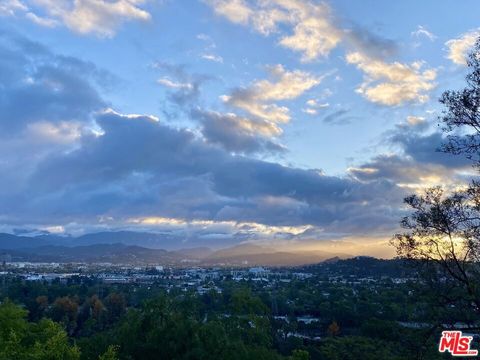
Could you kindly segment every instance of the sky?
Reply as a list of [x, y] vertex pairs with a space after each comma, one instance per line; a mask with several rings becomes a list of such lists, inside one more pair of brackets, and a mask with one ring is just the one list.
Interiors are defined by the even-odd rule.
[[466, 160], [437, 152], [443, 136], [437, 122], [443, 108], [437, 100], [446, 89], [462, 89], [467, 71], [465, 57], [479, 35], [479, 1], [371, 1], [340, 0], [328, 2], [307, 0], [0, 0], [0, 231], [28, 235], [47, 233], [74, 236], [97, 231], [118, 230], [152, 231], [176, 237], [183, 248], [205, 245], [217, 247], [248, 242], [300, 249], [345, 247], [360, 254], [393, 255], [387, 241], [399, 230], [399, 222], [408, 212], [401, 199], [435, 185], [454, 187], [467, 181], [473, 170]]

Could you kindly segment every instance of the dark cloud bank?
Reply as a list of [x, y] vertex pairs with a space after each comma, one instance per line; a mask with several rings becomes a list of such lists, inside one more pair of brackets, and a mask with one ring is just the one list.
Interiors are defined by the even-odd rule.
[[[313, 225], [316, 230], [306, 231], [302, 236], [333, 237], [391, 233], [397, 226], [402, 198], [410, 191], [398, 186], [399, 182], [412, 181], [416, 174], [413, 170], [405, 176], [407, 169], [441, 168], [446, 172], [460, 165], [445, 158], [440, 159], [433, 150], [441, 139], [438, 134], [423, 136], [420, 132], [397, 130], [390, 140], [403, 149], [404, 154], [392, 157], [379, 156], [342, 177], [328, 176], [319, 171], [290, 167], [239, 154], [278, 150], [278, 145], [263, 138], [237, 136], [241, 130], [227, 126], [214, 113], [198, 110], [192, 116], [200, 125], [204, 135], [197, 135], [187, 129], [174, 128], [151, 116], [129, 116], [105, 109], [108, 103], [100, 94], [101, 84], [108, 76], [93, 65], [77, 59], [57, 55], [40, 45], [12, 33], [2, 32], [0, 36], [0, 139], [23, 150], [14, 154], [10, 151], [0, 152], [0, 222], [7, 226], [19, 227], [29, 224], [45, 225], [75, 223], [95, 226], [102, 218], [118, 219], [117, 225], [126, 219], [150, 216], [202, 220], [252, 222], [276, 226]], [[61, 144], [48, 131], [41, 146], [34, 141], [29, 131], [35, 123], [52, 127], [77, 125], [78, 133], [72, 140]], [[373, 167], [373, 172], [361, 171]]]

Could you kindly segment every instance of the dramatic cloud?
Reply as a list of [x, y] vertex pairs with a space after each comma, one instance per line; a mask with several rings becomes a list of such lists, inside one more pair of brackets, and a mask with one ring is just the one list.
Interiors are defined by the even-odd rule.
[[[442, 135], [432, 129], [424, 108], [380, 110], [390, 117], [411, 114], [405, 122], [383, 135], [379, 148], [389, 150], [360, 161], [345, 173], [330, 161], [325, 163], [339, 176], [329, 176], [326, 169], [312, 169], [307, 166], [314, 156], [321, 166], [332, 140], [329, 136], [336, 136], [346, 151], [358, 151], [357, 144], [371, 144], [371, 137], [345, 144], [342, 131], [324, 125], [346, 124], [355, 117], [371, 116], [370, 106], [351, 109], [353, 102], [341, 97], [354, 88], [369, 101], [388, 106], [426, 102], [435, 84], [436, 72], [421, 62], [405, 63], [393, 61], [399, 49], [396, 42], [379, 37], [364, 28], [337, 20], [327, 4], [316, 1], [285, 0], [235, 1], [210, 0], [218, 15], [274, 39], [277, 45], [297, 52], [300, 61], [313, 61], [326, 56], [342, 43], [350, 66], [345, 70], [344, 57], [335, 56], [326, 64], [303, 64], [300, 68], [278, 65], [267, 67], [268, 77], [243, 80], [275, 55], [278, 49], [251, 62], [253, 50], [242, 44], [240, 57], [222, 59], [211, 36], [197, 33], [197, 23], [183, 30], [184, 45], [174, 40], [117, 39], [120, 50], [162, 49], [156, 56], [173, 62], [158, 62], [146, 68], [148, 52], [125, 56], [126, 66], [118, 70], [129, 86], [107, 91], [102, 83], [111, 81], [110, 75], [88, 62], [61, 55], [17, 35], [0, 33], [0, 229], [30, 229], [60, 233], [116, 229], [142, 229], [158, 232], [195, 245], [203, 239], [234, 243], [253, 240], [288, 240], [311, 241], [369, 236], [391, 236], [403, 214], [402, 197], [427, 185], [461, 183], [470, 169], [467, 161], [434, 151], [442, 141]], [[125, 20], [149, 20], [146, 3], [139, 0], [103, 1], [8, 0], [0, 3], [0, 13], [51, 27], [65, 25], [76, 32], [112, 37]], [[121, 113], [119, 109], [138, 108], [139, 103], [159, 110], [159, 115]], [[98, 48], [98, 40], [81, 40], [81, 47], [67, 47], [72, 54]], [[218, 37], [219, 48], [227, 54], [227, 37], [206, 27], [204, 31]], [[291, 138], [310, 132], [313, 121], [322, 134], [309, 134], [305, 143]], [[358, 70], [365, 74], [361, 85], [349, 83]], [[289, 141], [298, 154], [288, 153], [280, 141]], [[389, 126], [366, 121], [366, 133], [377, 135], [370, 126]], [[335, 68], [339, 79], [329, 79], [326, 67]], [[214, 67], [219, 81], [211, 75], [196, 73]], [[112, 60], [92, 52], [86, 55], [103, 62]], [[310, 143], [318, 135], [318, 149], [311, 153]], [[58, 49], [71, 38], [60, 35]], [[412, 36], [427, 36], [425, 27]], [[142, 65], [141, 72], [127, 72]], [[156, 78], [144, 82], [153, 72]], [[291, 121], [294, 115], [300, 116], [300, 121]], [[326, 82], [329, 88], [318, 89]], [[141, 98], [148, 93], [153, 99]]]
[[192, 234], [196, 234], [202, 237], [218, 238], [235, 237], [241, 240], [253, 239], [272, 240], [288, 239], [304, 235], [314, 227], [308, 225], [300, 226], [272, 226], [251, 222], [222, 221], [204, 220], [190, 220], [178, 218], [152, 217], [145, 217], [141, 218], [136, 218], [128, 219], [126, 223], [131, 223], [137, 226], [142, 226], [150, 230], [175, 232], [177, 231], [184, 232], [186, 228]]
[[0, 115], [0, 187], [0, 197], [22, 191], [29, 177], [39, 163], [52, 154], [70, 151], [79, 146], [80, 140], [84, 134], [93, 134], [93, 114], [105, 106], [105, 102], [98, 93], [102, 83], [109, 83], [111, 78], [109, 74], [99, 70], [92, 64], [73, 58], [56, 55], [43, 46], [13, 33], [0, 32]]
[[[222, 145], [226, 150], [238, 153], [282, 152], [286, 149], [274, 139], [282, 134], [281, 124], [288, 123], [291, 118], [289, 108], [283, 104], [277, 103], [293, 100], [302, 95], [319, 84], [326, 75], [319, 76], [303, 71], [298, 70], [288, 71], [282, 65], [266, 66], [270, 78], [255, 81], [248, 87], [233, 89], [229, 95], [223, 95], [219, 98], [230, 108], [228, 113], [206, 110], [197, 105], [197, 101], [200, 95], [200, 86], [212, 77], [196, 74], [189, 74], [183, 66], [176, 66], [164, 63], [156, 63], [153, 67], [169, 75], [157, 79], [158, 83], [170, 90], [169, 98], [195, 120], [199, 121], [201, 125], [201, 131], [206, 140], [213, 144]], [[209, 37], [203, 34], [201, 38], [210, 41]]]
[[390, 106], [397, 106], [408, 102], [413, 103], [425, 103], [429, 98], [427, 93], [435, 87], [436, 71], [432, 69], [422, 70], [422, 62], [417, 62], [410, 64], [403, 64], [398, 62], [390, 63], [370, 58], [359, 52], [354, 52], [347, 55], [347, 62], [355, 65], [365, 73], [365, 79], [357, 91], [370, 101], [378, 104]]
[[399, 145], [403, 151], [404, 155], [413, 159], [418, 163], [435, 165], [439, 165], [445, 168], [445, 172], [450, 174], [451, 176], [455, 176], [455, 170], [462, 171], [471, 168], [471, 162], [466, 158], [459, 156], [455, 156], [439, 151], [439, 149], [445, 140], [442, 133], [436, 132], [426, 134], [422, 134], [417, 131], [425, 129], [425, 121], [418, 118], [412, 123], [412, 117], [408, 117], [407, 121], [411, 125], [412, 131], [410, 131], [400, 128], [388, 139], [393, 144]]
[[451, 39], [445, 43], [448, 49], [448, 53], [447, 58], [456, 64], [461, 65], [466, 65], [466, 58], [469, 52], [472, 48], [476, 41], [480, 36], [480, 29], [476, 29], [468, 32], [455, 39]]
[[92, 33], [101, 37], [112, 37], [123, 22], [131, 20], [136, 20], [145, 21], [151, 18], [150, 14], [145, 10], [140, 7], [146, 1], [142, 0], [117, 0], [113, 1], [99, 0], [24, 0], [23, 2], [18, 0], [9, 0], [4, 4], [0, 4], [0, 14], [9, 15], [14, 15], [17, 13], [23, 13], [26, 18], [39, 25], [49, 27], [53, 27], [59, 24], [60, 22], [70, 29], [81, 34], [87, 34]]
[[[82, 134], [78, 148], [72, 151], [52, 153], [38, 164], [34, 173], [28, 176], [24, 185], [12, 192], [0, 194], [0, 211], [12, 225], [18, 215], [24, 223], [50, 224], [53, 215], [58, 225], [67, 225], [73, 222], [96, 225], [100, 219], [114, 219], [114, 224], [125, 224], [131, 218], [176, 218], [203, 221], [251, 223], [277, 227], [314, 227], [329, 238], [360, 230], [393, 228], [399, 214], [393, 205], [404, 195], [395, 185], [382, 181], [365, 184], [351, 179], [327, 176], [315, 170], [304, 170], [233, 155], [205, 142], [187, 130], [170, 128], [154, 117], [142, 115], [123, 115], [110, 110], [97, 115], [96, 122], [101, 130], [99, 134]], [[386, 217], [378, 219], [377, 212], [382, 212]]]
[[386, 140], [393, 147], [397, 147], [401, 150], [395, 153], [383, 154], [377, 156], [358, 167], [349, 168], [349, 172], [357, 179], [361, 181], [367, 181], [383, 179], [394, 182], [400, 187], [420, 191], [426, 187], [433, 186], [456, 186], [466, 183], [465, 175], [472, 171], [471, 163], [468, 159], [437, 151], [445, 140], [441, 132], [429, 132], [429, 125], [423, 117], [408, 116], [405, 124], [400, 124], [397, 129], [389, 133]]
[[395, 154], [390, 155], [380, 155], [368, 162], [357, 168], [351, 168], [350, 173], [354, 175], [357, 179], [364, 181], [377, 180], [381, 178], [395, 182], [398, 186], [412, 189], [423, 189], [429, 186], [434, 186], [440, 184], [446, 184], [445, 180], [450, 178], [450, 174], [447, 169], [441, 166], [437, 166], [430, 164], [418, 164], [413, 159], [405, 158]]
[[[37, 224], [39, 229], [73, 229], [86, 231], [135, 227], [157, 229], [192, 239], [230, 239], [234, 242], [256, 239], [331, 239], [368, 233], [389, 234], [395, 229], [403, 211], [398, 207], [407, 191], [402, 186], [411, 179], [380, 166], [378, 158], [358, 167], [362, 169], [377, 167], [377, 176], [367, 177], [358, 171], [343, 177], [326, 175], [318, 170], [297, 168], [238, 155], [283, 150], [273, 139], [280, 135], [279, 121], [252, 115], [248, 110], [232, 105], [251, 116], [200, 110], [189, 111], [201, 126], [201, 133], [169, 126], [157, 117], [149, 115], [121, 114], [112, 110], [98, 111], [105, 103], [97, 93], [95, 84], [100, 72], [93, 66], [75, 59], [57, 56], [35, 43], [3, 36], [1, 61], [2, 101], [13, 104], [29, 96], [24, 106], [5, 106], [6, 111], [1, 115], [1, 126], [19, 135], [0, 143], [0, 167], [3, 175], [0, 179], [0, 210], [3, 226], [17, 227], [26, 224]], [[272, 79], [256, 81], [242, 92], [245, 98], [263, 105], [295, 99], [320, 82], [319, 78], [300, 71], [288, 71], [280, 66], [271, 67]], [[431, 163], [432, 169], [449, 166], [427, 157], [427, 144], [404, 136], [391, 140], [401, 145], [406, 159], [415, 155], [417, 159]], [[159, 81], [174, 92], [187, 90], [192, 82], [181, 68], [164, 65], [156, 68], [169, 73]], [[310, 98], [306, 104], [313, 108], [322, 108], [326, 104]], [[31, 63], [40, 56], [39, 67]], [[171, 229], [176, 223], [182, 230]]]

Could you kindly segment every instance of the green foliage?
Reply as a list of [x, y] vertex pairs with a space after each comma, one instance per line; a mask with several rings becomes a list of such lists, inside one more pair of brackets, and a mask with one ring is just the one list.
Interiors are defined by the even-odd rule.
[[289, 360], [309, 360], [310, 358], [310, 356], [308, 352], [304, 350], [298, 350], [298, 349], [293, 351], [291, 356], [290, 356]]
[[251, 314], [262, 315], [266, 314], [270, 311], [261, 300], [257, 297], [252, 296], [251, 291], [247, 288], [237, 289], [232, 295], [230, 304], [232, 311], [236, 314]]
[[110, 345], [107, 349], [105, 353], [99, 356], [98, 360], [118, 360], [118, 351], [119, 347], [114, 345]]
[[67, 335], [61, 326], [50, 320], [44, 319], [36, 323], [30, 323], [26, 321], [27, 311], [7, 300], [0, 305], [0, 359], [11, 360], [17, 359], [28, 360], [76, 360], [80, 359], [80, 352], [78, 348], [69, 344], [69, 340]]

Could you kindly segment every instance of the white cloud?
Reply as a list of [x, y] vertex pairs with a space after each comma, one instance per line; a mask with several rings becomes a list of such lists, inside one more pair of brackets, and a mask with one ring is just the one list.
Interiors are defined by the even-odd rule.
[[302, 112], [306, 113], [310, 115], [316, 115], [318, 114], [318, 110], [313, 108], [304, 108], [303, 107]]
[[254, 14], [252, 18], [252, 25], [254, 29], [264, 35], [269, 35], [272, 33], [278, 32], [278, 24], [291, 22], [291, 18], [290, 14], [282, 9], [271, 7], [273, 8], [262, 9], [264, 10], [257, 9]]
[[276, 65], [268, 68], [271, 76], [271, 80], [259, 80], [254, 82], [250, 87], [238, 89], [228, 96], [222, 96], [222, 100], [227, 103], [248, 112], [249, 114], [267, 121], [285, 123], [290, 120], [289, 109], [284, 106], [280, 106], [271, 102], [283, 100], [291, 100], [296, 98], [312, 88], [320, 84], [322, 78], [300, 70], [288, 71], [281, 65]]
[[117, 116], [123, 119], [128, 120], [146, 120], [150, 122], [157, 123], [160, 121], [158, 117], [154, 115], [150, 114], [137, 114], [133, 113], [125, 114], [120, 113], [111, 108], [108, 108], [104, 109], [97, 114], [102, 115], [110, 115]]
[[[436, 70], [432, 69], [422, 69], [423, 62], [419, 61], [409, 64], [397, 62], [388, 62], [384, 59], [394, 55], [397, 45], [392, 41], [381, 38], [361, 28], [345, 29], [338, 24], [329, 5], [323, 2], [292, 0], [266, 0], [257, 2], [218, 0], [205, 0], [217, 13], [232, 22], [246, 26], [266, 36], [275, 34], [280, 45], [300, 53], [302, 62], [312, 61], [328, 55], [342, 40], [346, 47], [351, 49], [346, 58], [348, 63], [354, 64], [365, 73], [364, 81], [356, 90], [371, 102], [389, 106], [395, 106], [410, 102], [425, 103], [429, 98], [427, 93], [435, 87]], [[288, 108], [266, 103], [272, 90], [268, 82], [256, 82], [251, 88], [223, 97], [224, 101], [246, 111], [251, 115], [277, 122], [288, 122], [290, 118]], [[433, 41], [437, 37], [423, 26], [419, 26], [411, 35], [418, 37], [423, 36]], [[288, 93], [296, 90], [290, 86], [283, 88], [278, 85], [278, 91], [283, 93], [288, 99]], [[314, 115], [318, 112], [317, 108], [311, 106], [303, 109], [306, 113]], [[264, 83], [266, 88], [262, 89]]]
[[[282, 134], [282, 130], [279, 124], [288, 123], [291, 119], [289, 107], [275, 103], [281, 101], [293, 100], [319, 84], [324, 76], [316, 76], [300, 70], [288, 71], [281, 65], [275, 65], [267, 68], [270, 75], [269, 79], [256, 80], [249, 87], [234, 89], [230, 95], [224, 95], [220, 97], [223, 102], [243, 112], [242, 116], [233, 113], [225, 114], [218, 114], [210, 113], [208, 121], [204, 121], [204, 131], [208, 131], [209, 138], [215, 138], [217, 143], [220, 139], [224, 143], [229, 142], [243, 148], [256, 150], [263, 148], [276, 151], [283, 150], [282, 146], [276, 143], [272, 143], [268, 139], [276, 138]], [[219, 136], [218, 132], [212, 129], [224, 128], [224, 136]]]
[[187, 83], [177, 82], [169, 79], [169, 78], [164, 77], [157, 80], [158, 83], [166, 87], [174, 89], [186, 89], [188, 90], [193, 89], [193, 85], [191, 83]]
[[331, 105], [328, 103], [322, 103], [320, 102], [316, 99], [310, 99], [305, 102], [307, 107], [302, 109], [303, 112], [308, 114], [311, 115], [316, 115], [318, 114], [318, 110], [321, 109], [327, 108]]
[[448, 53], [447, 58], [456, 64], [461, 65], [466, 65], [466, 58], [469, 52], [472, 48], [477, 40], [480, 36], [480, 29], [476, 29], [468, 32], [455, 39], [451, 39], [445, 43], [448, 49]]
[[254, 30], [264, 35], [268, 35], [279, 32], [279, 25], [284, 24], [290, 28], [290, 33], [282, 33], [278, 40], [280, 45], [302, 54], [302, 61], [311, 61], [328, 55], [333, 48], [341, 41], [342, 31], [334, 25], [330, 8], [326, 3], [315, 3], [310, 1], [290, 0], [276, 0], [260, 1], [257, 5], [252, 5], [242, 0], [206, 0], [216, 13], [226, 18], [233, 23], [249, 26]]
[[249, 20], [253, 13], [253, 11], [245, 1], [241, 0], [211, 0], [207, 2], [214, 10], [217, 14], [226, 17], [229, 21], [240, 24], [244, 25], [248, 24]]
[[390, 106], [397, 106], [409, 102], [413, 102], [424, 103], [429, 99], [428, 92], [435, 87], [436, 70], [431, 69], [421, 70], [423, 62], [416, 62], [409, 64], [403, 64], [398, 62], [388, 63], [383, 61], [370, 58], [358, 52], [348, 53], [346, 59], [348, 63], [356, 65], [361, 70], [365, 73], [364, 81], [356, 91], [372, 102]]
[[333, 23], [330, 8], [326, 3], [314, 4], [310, 2], [293, 0], [279, 0], [278, 3], [289, 11], [290, 15], [294, 18], [293, 34], [280, 39], [280, 44], [295, 51], [302, 52], [302, 61], [311, 61], [329, 54], [332, 49], [341, 41], [342, 33]]
[[126, 220], [129, 223], [137, 225], [150, 226], [153, 228], [157, 227], [161, 229], [168, 229], [187, 228], [191, 229], [204, 230], [208, 229], [212, 232], [226, 232], [229, 230], [238, 234], [255, 234], [261, 236], [273, 236], [281, 234], [301, 235], [310, 229], [315, 228], [310, 224], [294, 226], [276, 226], [254, 222], [205, 220], [195, 219], [190, 220], [179, 218], [173, 218], [157, 216], [130, 218]]
[[279, 106], [275, 104], [264, 104], [256, 101], [256, 99], [247, 99], [242, 97], [232, 96], [228, 96], [225, 95], [221, 97], [224, 102], [241, 109], [258, 118], [276, 123], [287, 123], [290, 121], [289, 108], [285, 106]]
[[410, 34], [418, 38], [421, 37], [426, 37], [428, 40], [433, 41], [438, 37], [431, 32], [425, 27], [421, 25], [418, 25], [417, 29]]
[[212, 113], [218, 115], [216, 116], [221, 116], [227, 119], [239, 129], [241, 129], [241, 131], [246, 133], [259, 135], [267, 137], [273, 137], [278, 136], [282, 133], [282, 129], [277, 126], [276, 124], [268, 122], [253, 121], [253, 120], [243, 117], [241, 117], [233, 113], [219, 114], [221, 113]]
[[416, 126], [419, 125], [424, 124], [426, 120], [424, 117], [418, 116], [407, 116], [407, 121], [408, 125], [412, 126]]
[[54, 226], [49, 226], [41, 227], [40, 230], [46, 231], [50, 233], [56, 234], [60, 234], [65, 233], [65, 229], [64, 226], [58, 225], [52, 225]]
[[205, 60], [214, 62], [223, 63], [223, 58], [220, 56], [215, 54], [216, 44], [212, 38], [205, 34], [201, 33], [196, 35], [196, 38], [206, 44], [202, 54], [200, 54], [200, 57]]
[[306, 102], [306, 106], [307, 105], [311, 107], [318, 108], [324, 108], [329, 107], [329, 103], [320, 103], [318, 100], [314, 99], [310, 99]]
[[[113, 1], [103, 0], [30, 0], [22, 2], [15, 0], [8, 0], [7, 2], [0, 4], [0, 14], [14, 15], [15, 10], [22, 11], [25, 17], [35, 23], [42, 26], [51, 27], [55, 26], [60, 22], [70, 29], [81, 34], [88, 34], [92, 33], [101, 37], [112, 37], [120, 25], [124, 22], [130, 20], [136, 20], [145, 21], [151, 18], [150, 14], [145, 10], [140, 7], [146, 0], [117, 0]], [[38, 14], [38, 10], [49, 15], [47, 17]]]
[[293, 99], [301, 95], [306, 91], [321, 83], [322, 77], [314, 76], [310, 73], [298, 70], [291, 71], [286, 71], [282, 65], [279, 64], [268, 68], [274, 82], [267, 80], [261, 80], [254, 83], [253, 88], [257, 98], [264, 101], [273, 100], [288, 100]]
[[51, 28], [55, 27], [59, 25], [59, 23], [57, 20], [49, 18], [41, 17], [32, 12], [27, 12], [25, 15], [26, 18], [38, 25]]
[[223, 63], [223, 58], [220, 56], [213, 54], [202, 54], [201, 57], [203, 59], [214, 62]]
[[0, 3], [0, 15], [3, 16], [15, 16], [17, 11], [23, 12], [28, 10], [28, 7], [24, 5], [21, 1], [17, 0], [1, 0]]

